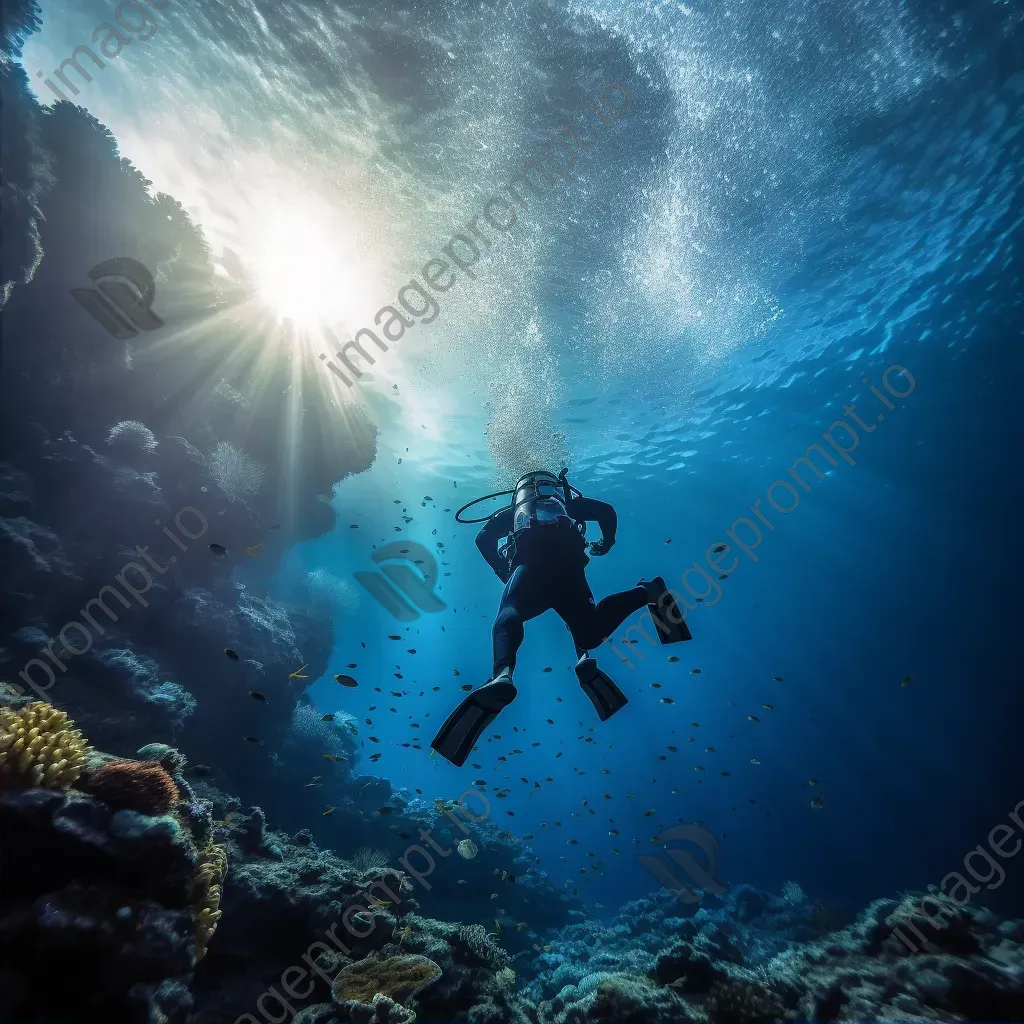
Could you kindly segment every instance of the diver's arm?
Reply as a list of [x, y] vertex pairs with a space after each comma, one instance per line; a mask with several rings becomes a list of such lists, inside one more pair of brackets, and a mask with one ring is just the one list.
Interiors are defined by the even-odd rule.
[[485, 560], [502, 582], [507, 582], [508, 576], [508, 563], [500, 557], [497, 550], [498, 542], [511, 531], [513, 520], [511, 510], [507, 509], [492, 516], [484, 525], [476, 537], [476, 546]]
[[604, 554], [614, 545], [617, 526], [617, 516], [613, 507], [609, 504], [593, 498], [580, 497], [574, 499], [569, 510], [570, 515], [577, 519], [597, 522], [602, 534], [601, 540], [591, 545], [591, 554]]

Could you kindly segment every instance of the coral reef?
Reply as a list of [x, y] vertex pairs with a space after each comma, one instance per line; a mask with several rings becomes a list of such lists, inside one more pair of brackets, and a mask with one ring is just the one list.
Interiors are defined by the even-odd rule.
[[88, 745], [80, 731], [74, 728], [67, 714], [44, 702], [33, 702], [17, 709], [0, 707], [0, 772], [35, 786], [69, 787], [76, 782], [85, 763]]
[[[185, 781], [174, 814], [145, 814], [72, 787], [13, 786], [0, 793], [0, 871], [19, 882], [0, 891], [0, 978], [14, 1021], [32, 1011], [85, 1019], [99, 1012], [133, 1023], [214, 1024], [237, 1019], [272, 999], [309, 1024], [461, 1019], [473, 1024], [679, 1024], [769, 1024], [775, 1020], [954, 1019], [1021, 1019], [1024, 1015], [1024, 921], [1000, 922], [989, 911], [918, 894], [875, 902], [847, 927], [827, 932], [818, 925], [822, 909], [789, 885], [781, 897], [740, 884], [717, 903], [681, 917], [679, 905], [664, 898], [632, 901], [611, 921], [580, 920], [513, 954], [506, 945], [523, 939], [473, 923], [438, 920], [423, 913], [413, 881], [372, 847], [343, 858], [318, 845], [310, 829], [290, 835], [268, 827], [266, 815], [202, 781]], [[82, 785], [105, 773], [160, 772], [165, 795], [172, 778], [156, 761], [140, 764], [92, 750]], [[302, 998], [292, 1005], [274, 984], [303, 962], [310, 966]], [[45, 974], [57, 954], [75, 965], [69, 987], [46, 987]], [[141, 749], [170, 767], [185, 770], [181, 752], [159, 743]], [[493, 847], [486, 825], [478, 829], [479, 857], [450, 864], [473, 865]], [[8, 694], [0, 700], [9, 718], [29, 706]], [[454, 840], [434, 818], [432, 832], [455, 846]]]
[[351, 1004], [372, 1005], [376, 995], [382, 995], [399, 1004], [406, 1004], [421, 991], [440, 977], [442, 973], [441, 968], [429, 958], [414, 954], [404, 954], [383, 958], [374, 953], [362, 960], [343, 968], [336, 977], [332, 986], [332, 995], [335, 1002], [343, 1008]]
[[157, 762], [142, 762], [114, 759], [83, 775], [82, 788], [103, 800], [112, 807], [119, 809], [132, 809], [148, 815], [164, 815], [179, 801], [178, 788], [168, 772]]
[[[732, 979], [713, 983], [705, 1003], [709, 1024], [769, 1024], [781, 1017], [784, 1011], [781, 1003], [777, 996], [761, 985], [741, 979]], [[785, 898], [792, 900], [789, 894], [784, 893]]]
[[[611, 925], [594, 921], [570, 926], [547, 944], [533, 963], [540, 969], [525, 988], [542, 1024], [624, 1021], [655, 1024], [692, 1020], [720, 1024], [760, 1024], [780, 1020], [1024, 1020], [1024, 921], [999, 921], [991, 912], [977, 907], [931, 904], [922, 911], [920, 895], [874, 902], [844, 929], [812, 932], [819, 908], [789, 886], [782, 897], [737, 885], [717, 909], [703, 907], [689, 917], [674, 917], [679, 908], [666, 900], [643, 899], [625, 905]], [[919, 926], [938, 918], [940, 927], [923, 932]], [[902, 939], [909, 931], [917, 940], [912, 951]]]
[[209, 842], [202, 853], [199, 869], [194, 885], [194, 897], [197, 914], [196, 935], [196, 961], [202, 960], [222, 914], [220, 907], [223, 883], [228, 871], [227, 853], [223, 846]]
[[[171, 816], [149, 817], [130, 810], [116, 811], [97, 798], [79, 791], [31, 788], [4, 791], [0, 798], [0, 875], [17, 883], [0, 887], [0, 989], [4, 994], [4, 1020], [114, 1020], [142, 1024], [155, 1020], [184, 1024], [193, 1000], [190, 991], [194, 919], [187, 902], [196, 868], [195, 856], [187, 831]], [[60, 984], [54, 984], [54, 964], [61, 964]]]

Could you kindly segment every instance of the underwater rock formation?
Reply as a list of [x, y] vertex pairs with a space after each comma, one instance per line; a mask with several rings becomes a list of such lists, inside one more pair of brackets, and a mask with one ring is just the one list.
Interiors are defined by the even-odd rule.
[[676, 907], [666, 897], [627, 903], [611, 925], [594, 922], [569, 926], [533, 962], [541, 968], [523, 993], [535, 1002], [540, 1024], [628, 1021], [656, 1024], [693, 1020], [719, 1024], [760, 1024], [788, 1020], [853, 1021], [878, 1020], [1024, 1020], [1024, 921], [999, 921], [989, 911], [969, 906], [932, 912], [948, 925], [921, 933], [930, 940], [911, 952], [896, 929], [924, 925], [920, 895], [873, 902], [851, 925], [831, 931], [813, 928], [823, 917], [815, 906], [738, 885], [717, 909], [704, 907], [689, 917], [673, 917]]
[[[0, 89], [4, 256], [4, 372], [0, 397], [0, 646], [0, 676], [30, 695], [60, 703], [98, 746], [126, 758], [147, 741], [184, 746], [195, 760], [215, 764], [224, 742], [223, 722], [237, 722], [238, 769], [230, 787], [250, 804], [268, 791], [276, 767], [265, 754], [244, 747], [247, 733], [277, 750], [286, 737], [288, 714], [265, 715], [258, 723], [231, 685], [244, 672], [283, 682], [259, 685], [271, 702], [295, 703], [303, 685], [286, 679], [300, 661], [322, 674], [334, 638], [329, 609], [306, 611], [256, 593], [291, 545], [331, 530], [335, 512], [314, 496], [373, 464], [377, 432], [359, 410], [340, 408], [317, 367], [297, 365], [285, 335], [260, 350], [248, 329], [233, 316], [210, 320], [246, 301], [246, 291], [216, 273], [207, 245], [179, 203], [161, 194], [119, 154], [111, 134], [83, 109], [64, 102], [42, 109], [31, 95], [25, 73], [12, 59], [40, 21], [36, 3], [5, 0]], [[124, 256], [144, 264], [158, 279], [154, 307], [165, 326], [126, 341], [114, 339], [71, 297], [97, 263]], [[230, 645], [242, 653], [239, 667], [226, 662], [221, 652]], [[202, 343], [181, 348], [176, 339], [197, 331]], [[291, 423], [287, 445], [281, 443], [280, 423]], [[224, 555], [214, 558], [208, 544], [220, 544]], [[299, 394], [303, 415], [292, 415]], [[260, 386], [251, 384], [258, 360]]]

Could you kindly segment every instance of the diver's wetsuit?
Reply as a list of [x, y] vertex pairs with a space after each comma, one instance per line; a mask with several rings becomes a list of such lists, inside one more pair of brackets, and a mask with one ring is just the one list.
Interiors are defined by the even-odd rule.
[[648, 595], [643, 585], [611, 595], [596, 603], [584, 572], [590, 560], [578, 524], [596, 520], [609, 547], [614, 541], [617, 519], [614, 509], [606, 502], [575, 496], [567, 505], [568, 518], [563, 516], [556, 526], [545, 527], [532, 543], [528, 541], [536, 526], [520, 534], [509, 561], [498, 552], [498, 542], [513, 530], [513, 514], [510, 508], [491, 517], [475, 539], [482, 556], [506, 585], [493, 628], [494, 676], [515, 664], [516, 654], [524, 639], [524, 622], [552, 608], [568, 626], [579, 654], [597, 648], [629, 615], [648, 604]]

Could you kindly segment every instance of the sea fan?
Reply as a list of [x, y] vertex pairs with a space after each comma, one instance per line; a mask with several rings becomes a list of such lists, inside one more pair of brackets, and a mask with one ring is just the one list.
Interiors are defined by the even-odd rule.
[[106, 444], [119, 454], [129, 454], [143, 452], [155, 452], [158, 446], [154, 433], [142, 423], [136, 420], [120, 421], [110, 427], [106, 440]]
[[211, 474], [218, 487], [233, 501], [255, 496], [264, 486], [267, 468], [258, 460], [246, 454], [240, 449], [229, 442], [220, 442], [208, 459]]

